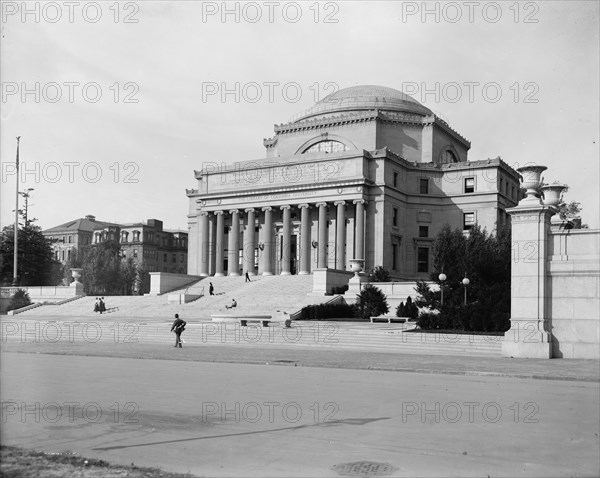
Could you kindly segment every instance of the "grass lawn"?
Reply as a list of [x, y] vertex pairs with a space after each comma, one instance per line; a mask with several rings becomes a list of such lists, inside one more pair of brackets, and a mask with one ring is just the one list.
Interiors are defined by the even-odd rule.
[[61, 454], [48, 454], [15, 447], [0, 446], [0, 477], [5, 478], [72, 477], [83, 478], [119, 478], [123, 477], [134, 478], [194, 478], [195, 475], [165, 472], [159, 469], [153, 468], [137, 467], [133, 464], [129, 466], [112, 465], [102, 460], [90, 459], [67, 453]]

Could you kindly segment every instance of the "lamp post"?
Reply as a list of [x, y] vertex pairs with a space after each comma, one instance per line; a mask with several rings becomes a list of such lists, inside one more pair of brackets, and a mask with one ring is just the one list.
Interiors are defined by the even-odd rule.
[[18, 216], [19, 212], [18, 208], [19, 188], [19, 151], [20, 135], [17, 139], [16, 164], [16, 191], [15, 198], [16, 202], [15, 209], [14, 239], [14, 246], [13, 269], [13, 278], [12, 285], [17, 287], [18, 283], [18, 274], [17, 270], [18, 258]]
[[463, 278], [462, 283], [464, 287], [464, 304], [466, 307], [467, 303], [467, 287], [470, 283], [470, 280], [466, 277], [466, 273], [465, 272], [465, 277]]
[[442, 307], [444, 303], [444, 282], [447, 278], [447, 276], [443, 273], [441, 273], [438, 277], [441, 283], [441, 303]]

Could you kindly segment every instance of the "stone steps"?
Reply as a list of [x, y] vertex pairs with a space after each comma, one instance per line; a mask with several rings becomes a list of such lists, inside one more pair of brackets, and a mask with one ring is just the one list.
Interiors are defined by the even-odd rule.
[[[284, 348], [288, 347], [338, 349], [349, 349], [378, 352], [437, 355], [501, 356], [501, 336], [426, 334], [418, 332], [403, 332], [402, 323], [395, 326], [383, 326], [379, 324], [294, 321], [292, 328], [284, 328], [280, 323], [272, 323], [268, 328], [252, 323], [245, 327], [232, 323], [198, 322], [189, 321], [183, 336], [187, 346], [219, 345]], [[94, 342], [133, 343], [169, 345], [174, 341], [174, 334], [170, 333], [171, 321], [113, 320], [107, 317], [100, 320], [72, 319], [53, 321], [18, 317], [2, 319], [2, 340], [12, 342], [20, 340], [30, 342]]]

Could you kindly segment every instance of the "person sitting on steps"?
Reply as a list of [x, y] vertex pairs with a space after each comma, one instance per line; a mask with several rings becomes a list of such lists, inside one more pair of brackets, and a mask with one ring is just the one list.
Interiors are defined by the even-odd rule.
[[235, 299], [232, 299], [232, 301], [231, 305], [227, 306], [226, 304], [225, 308], [227, 309], [231, 309], [236, 307], [237, 305], [237, 303]]

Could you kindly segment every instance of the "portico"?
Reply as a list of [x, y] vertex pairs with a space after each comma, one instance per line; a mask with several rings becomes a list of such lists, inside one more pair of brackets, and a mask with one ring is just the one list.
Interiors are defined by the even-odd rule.
[[349, 258], [364, 258], [365, 230], [364, 209], [365, 199], [361, 198], [334, 201], [306, 202], [303, 195], [299, 195], [298, 202], [279, 203], [275, 201], [268, 205], [258, 204], [254, 207], [209, 210], [205, 208], [196, 216], [196, 224], [191, 223], [192, 241], [195, 241], [195, 249], [201, 251], [197, 259], [198, 275], [235, 276], [247, 273], [251, 275], [270, 275], [309, 274], [316, 267], [347, 270]]

